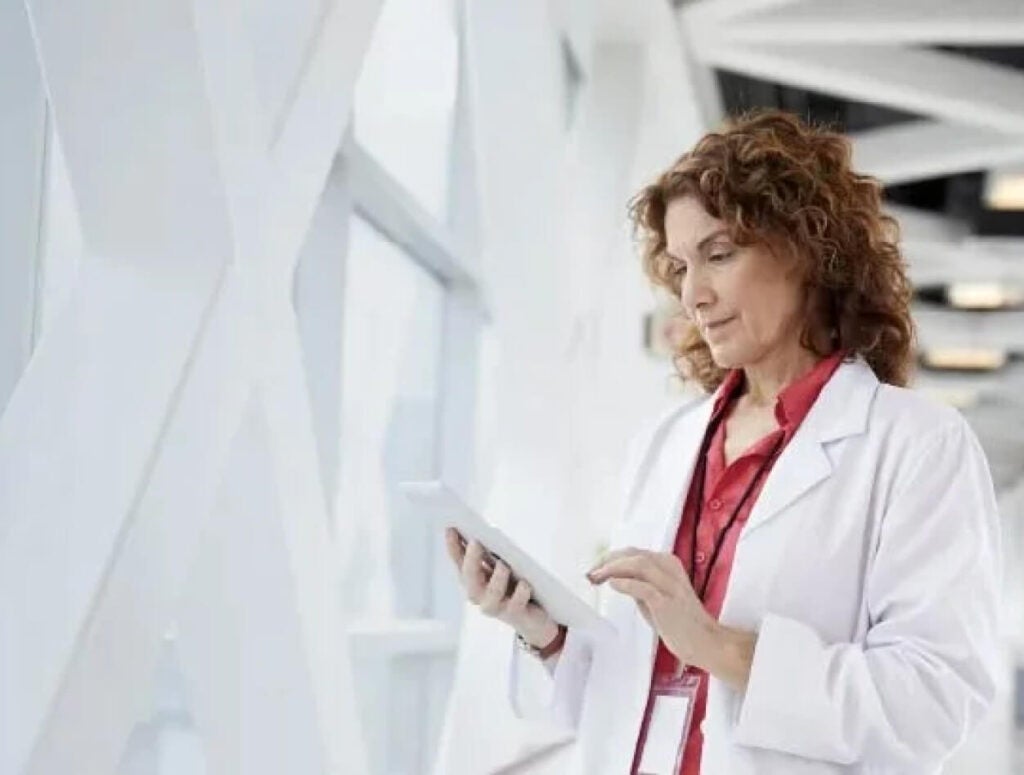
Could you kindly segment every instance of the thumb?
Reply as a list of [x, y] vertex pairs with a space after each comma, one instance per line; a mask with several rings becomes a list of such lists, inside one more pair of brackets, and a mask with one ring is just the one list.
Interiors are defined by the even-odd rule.
[[640, 601], [636, 601], [639, 609], [642, 615], [649, 625], [653, 628], [655, 628], [651, 613], [649, 609], [646, 604]]

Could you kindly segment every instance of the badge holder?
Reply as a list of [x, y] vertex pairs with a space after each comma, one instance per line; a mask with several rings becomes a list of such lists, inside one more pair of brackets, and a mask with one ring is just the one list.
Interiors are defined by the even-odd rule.
[[641, 756], [635, 775], [678, 775], [689, 733], [700, 682], [700, 675], [685, 672], [681, 675], [665, 675], [653, 677], [645, 722], [646, 732], [640, 743]]

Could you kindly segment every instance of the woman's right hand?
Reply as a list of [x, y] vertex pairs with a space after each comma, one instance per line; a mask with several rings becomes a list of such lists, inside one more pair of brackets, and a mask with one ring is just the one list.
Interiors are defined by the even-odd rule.
[[503, 562], [498, 560], [488, 578], [484, 547], [476, 540], [470, 540], [464, 549], [460, 534], [453, 528], [446, 528], [446, 547], [455, 565], [462, 586], [469, 601], [477, 606], [481, 613], [500, 620], [511, 626], [528, 642], [540, 648], [551, 642], [558, 634], [558, 625], [543, 607], [531, 601], [532, 589], [526, 580], [519, 580], [509, 595], [510, 568]]

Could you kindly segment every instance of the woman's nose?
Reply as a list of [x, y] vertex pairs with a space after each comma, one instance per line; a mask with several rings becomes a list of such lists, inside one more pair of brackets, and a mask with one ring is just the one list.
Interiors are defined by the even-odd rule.
[[703, 272], [698, 269], [693, 269], [684, 276], [680, 292], [680, 300], [685, 310], [692, 314], [698, 308], [713, 303], [715, 296], [714, 291]]

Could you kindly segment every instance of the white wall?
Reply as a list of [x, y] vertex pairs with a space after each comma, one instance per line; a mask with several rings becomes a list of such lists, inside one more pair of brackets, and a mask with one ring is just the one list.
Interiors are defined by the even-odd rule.
[[[31, 58], [40, 61], [61, 155], [45, 166], [22, 120], [18, 142], [4, 136], [3, 150], [33, 165], [36, 185], [26, 170], [16, 204], [0, 209], [21, 244], [38, 230], [43, 175], [47, 178], [46, 268], [35, 287], [53, 289], [54, 305], [40, 310], [23, 266], [36, 252], [12, 246], [18, 286], [6, 276], [2, 287], [14, 294], [1, 333], [18, 347], [3, 350], [5, 390], [27, 354], [25, 332], [38, 322], [46, 327], [0, 421], [0, 770], [13, 773], [114, 772], [137, 726], [151, 722], [153, 679], [168, 630], [179, 624], [182, 665], [204, 751], [219, 771], [276, 772], [293, 765], [305, 772], [364, 771], [363, 740], [353, 705], [347, 649], [336, 599], [336, 576], [289, 283], [301, 243], [342, 137], [355, 79], [378, 3], [334, 3], [302, 30], [271, 25], [253, 37], [239, 10], [166, 1], [130, 7], [118, 2], [27, 3], [32, 29], [3, 17], [2, 34], [21, 36], [0, 48], [4, 72], [31, 86]], [[269, 36], [276, 48], [300, 52], [279, 104], [247, 103], [251, 61]], [[25, 116], [32, 104], [5, 88], [1, 98]], [[22, 3], [4, 3], [2, 12], [22, 13]]]

